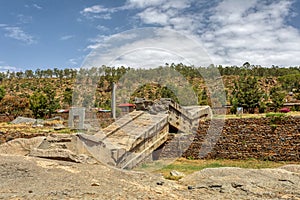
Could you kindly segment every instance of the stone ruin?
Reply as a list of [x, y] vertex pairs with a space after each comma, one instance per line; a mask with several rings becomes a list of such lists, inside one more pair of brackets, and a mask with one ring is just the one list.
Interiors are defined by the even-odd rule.
[[76, 162], [90, 162], [94, 160], [123, 169], [131, 169], [146, 159], [153, 156], [153, 152], [164, 144], [168, 139], [170, 132], [189, 134], [195, 134], [201, 118], [206, 118], [211, 116], [211, 110], [209, 106], [189, 106], [187, 107], [181, 106], [167, 98], [156, 101], [150, 101], [143, 99], [136, 99], [137, 108], [138, 109], [118, 119], [111, 125], [99, 131], [92, 135], [81, 132], [85, 127], [84, 121], [85, 117], [85, 108], [72, 108], [70, 111], [69, 126], [78, 129], [78, 133], [70, 135], [51, 135], [43, 138], [38, 144], [32, 145], [32, 148], [29, 148], [29, 155], [39, 157], [54, 159], [66, 160]]

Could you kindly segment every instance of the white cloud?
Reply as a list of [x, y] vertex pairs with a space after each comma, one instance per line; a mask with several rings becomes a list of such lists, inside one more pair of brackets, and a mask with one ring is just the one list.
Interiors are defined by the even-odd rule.
[[144, 0], [140, 1], [132, 0], [128, 1], [126, 7], [140, 9], [141, 11], [137, 13], [135, 17], [139, 20], [144, 24], [157, 25], [171, 27], [175, 30], [180, 30], [186, 32], [192, 32], [202, 27], [203, 25], [203, 13], [199, 12], [189, 13], [191, 12], [184, 12], [188, 9], [192, 7], [192, 3], [196, 1], [192, 0], [180, 0], [148, 1]]
[[74, 35], [65, 35], [63, 36], [59, 39], [64, 41], [65, 40], [69, 40], [75, 37]]
[[[166, 29], [159, 29], [148, 28], [144, 29], [138, 29], [114, 35], [110, 37], [100, 37], [98, 41], [97, 45], [93, 46], [94, 50], [88, 55], [82, 67], [100, 66], [104, 64], [106, 65], [121, 66], [119, 65], [134, 67], [152, 68], [164, 65], [166, 63], [184, 63], [189, 65], [208, 66], [211, 62], [206, 53], [197, 42], [177, 32]], [[181, 44], [177, 44], [179, 40]]]
[[23, 6], [26, 8], [34, 8], [38, 10], [42, 10], [44, 8], [40, 6], [41, 5], [35, 4], [29, 5], [27, 4]]
[[72, 59], [74, 58], [68, 60], [68, 62], [69, 64], [76, 65], [78, 64], [76, 59]]
[[99, 25], [95, 28], [97, 28], [97, 30], [104, 32], [109, 31], [109, 28], [105, 26]]
[[20, 71], [22, 70], [18, 68], [13, 66], [7, 66], [9, 65], [5, 66], [0, 66], [0, 72], [5, 72], [9, 70], [10, 71]]
[[151, 7], [159, 7], [163, 9], [171, 9], [169, 8], [181, 9], [186, 8], [190, 6], [190, 1], [188, 0], [128, 0], [125, 5], [124, 7], [126, 8], [130, 8], [143, 9]]
[[76, 68], [80, 66], [80, 65], [84, 59], [86, 55], [82, 55], [80, 56], [68, 59], [65, 64], [73, 68], [73, 67], [77, 67]]
[[95, 5], [93, 6], [84, 8], [81, 12], [80, 10], [80, 14], [89, 19], [103, 19], [107, 20], [111, 19], [111, 13], [117, 12], [118, 8], [106, 8], [101, 5]]
[[114, 40], [114, 42], [117, 42], [122, 44], [124, 41], [132, 39], [134, 39], [138, 36], [134, 33], [128, 33], [124, 32], [126, 33], [120, 33], [108, 36], [104, 35], [99, 35], [95, 38], [88, 39], [90, 40], [88, 41], [92, 43], [92, 44], [88, 46], [85, 50], [92, 50], [97, 49], [101, 47], [102, 48], [109, 48], [111, 47], [111, 43], [110, 45], [109, 41]]
[[126, 6], [129, 8], [140, 8], [140, 9], [149, 7], [150, 6], [157, 6], [161, 5], [164, 1], [165, 0], [129, 0], [126, 2]]
[[6, 31], [5, 36], [9, 38], [15, 39], [23, 42], [27, 44], [31, 44], [36, 43], [34, 37], [24, 32], [20, 27], [12, 26], [5, 26], [2, 28]]
[[137, 15], [144, 23], [148, 24], [152, 24], [167, 25], [169, 20], [169, 16], [165, 13], [153, 8], [149, 8], [144, 11], [140, 13]]
[[89, 13], [98, 13], [107, 12], [108, 10], [108, 8], [106, 8], [100, 5], [95, 5], [91, 7], [84, 8], [83, 11], [81, 11], [82, 14]]
[[31, 23], [33, 19], [32, 16], [26, 16], [22, 14], [18, 14], [17, 17], [21, 23], [28, 24], [26, 23]]
[[223, 1], [216, 7], [212, 10], [212, 14], [210, 18], [208, 27], [201, 37], [206, 47], [216, 63], [228, 65], [241, 65], [246, 61], [255, 64], [259, 64], [265, 66], [277, 65], [282, 66], [298, 65], [300, 61], [300, 49], [299, 45], [294, 45], [300, 43], [300, 37], [299, 30], [287, 25], [286, 18], [290, 13], [291, 2], [285, 1], [276, 1], [269, 3], [265, 1], [249, 1], [245, 2], [230, 0]]
[[33, 4], [32, 6], [37, 9], [39, 10], [44, 9], [42, 7], [36, 4]]
[[[202, 42], [215, 64], [232, 65], [242, 65], [246, 60], [252, 64], [259, 64], [265, 66], [277, 65], [282, 66], [292, 66], [299, 65], [300, 61], [300, 41], [300, 35], [299, 30], [289, 25], [287, 20], [296, 15], [291, 9], [293, 5], [293, 1], [285, 1], [251, 0], [247, 1], [231, 0], [213, 1], [203, 0], [141, 0], [127, 0], [123, 6], [114, 8], [106, 8], [102, 6], [95, 6], [82, 10], [98, 19], [102, 15], [107, 15], [111, 18], [111, 13], [121, 11], [134, 9], [136, 14], [131, 18], [138, 21], [141, 26], [148, 25], [163, 27], [172, 29], [188, 35], [192, 35], [198, 37]], [[95, 49], [104, 44], [103, 38], [97, 39], [87, 48]], [[173, 44], [182, 45], [180, 41], [172, 40]], [[188, 49], [193, 46], [187, 46]], [[152, 52], [146, 51], [150, 54]]]

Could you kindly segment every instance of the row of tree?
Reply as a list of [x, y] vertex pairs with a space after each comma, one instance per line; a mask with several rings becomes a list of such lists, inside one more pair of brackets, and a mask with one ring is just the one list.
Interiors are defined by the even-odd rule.
[[267, 67], [263, 67], [259, 65], [252, 65], [248, 62], [246, 62], [241, 66], [227, 66], [225, 67], [221, 65], [217, 66], [219, 71], [222, 76], [227, 75], [237, 75], [246, 74], [250, 76], [265, 77], [278, 77], [287, 75], [298, 74], [300, 73], [300, 68], [299, 66], [295, 67], [281, 67], [277, 66]]
[[[132, 68], [122, 66], [117, 68], [113, 67], [102, 66], [98, 67], [76, 69], [68, 69], [70, 68], [60, 69], [56, 68], [52, 69], [39, 69], [39, 68], [34, 71], [30, 69], [23, 71], [16, 71], [18, 72], [8, 70], [5, 72], [0, 72], [0, 80], [6, 79], [17, 78], [71, 78], [75, 78], [78, 73], [84, 75], [92, 76], [96, 74], [100, 75], [107, 75], [109, 74], [114, 77], [124, 73]], [[276, 77], [288, 75], [296, 74], [300, 73], [300, 66], [290, 67], [286, 68], [273, 65], [272, 67], [263, 67], [260, 65], [252, 65], [248, 62], [246, 62], [241, 66], [224, 66], [220, 65], [216, 66], [222, 76], [227, 75], [236, 75], [245, 74], [253, 76], [266, 77], [274, 76]], [[196, 76], [201, 76], [201, 70], [205, 69], [206, 67], [187, 66], [181, 63], [179, 64], [170, 64], [166, 63], [165, 66], [172, 68], [183, 74], [184, 76], [192, 78]]]
[[[125, 73], [130, 70], [133, 70], [133, 68], [127, 67], [109, 67], [102, 65], [104, 66], [98, 67], [74, 69], [67, 68], [63, 69], [53, 68], [55, 69], [39, 69], [39, 68], [34, 71], [30, 69], [23, 71], [12, 71], [0, 72], [0, 81], [4, 79], [23, 78], [75, 78], [79, 74], [83, 76], [109, 76], [113, 77], [117, 80]], [[258, 65], [252, 65], [246, 61], [242, 66], [221, 66], [223, 65], [213, 66], [219, 71], [221, 76], [228, 75], [235, 75], [246, 74], [250, 76], [267, 77], [277, 77], [296, 74], [300, 74], [300, 66], [294, 67], [283, 67], [273, 66], [269, 68]], [[166, 63], [165, 66], [160, 67], [169, 67], [179, 72], [186, 77], [194, 78], [195, 77], [200, 77], [204, 74], [206, 74], [202, 71], [212, 66], [207, 67], [203, 67], [187, 66], [181, 63], [179, 64], [170, 64]]]
[[5, 79], [12, 79], [16, 78], [20, 79], [25, 78], [75, 78], [77, 73], [77, 70], [75, 69], [71, 69], [67, 68], [63, 69], [53, 68], [55, 69], [47, 69], [45, 70], [37, 69], [34, 71], [30, 69], [29, 70], [21, 71], [11, 71], [7, 70], [6, 72], [0, 72], [0, 81], [2, 81]]

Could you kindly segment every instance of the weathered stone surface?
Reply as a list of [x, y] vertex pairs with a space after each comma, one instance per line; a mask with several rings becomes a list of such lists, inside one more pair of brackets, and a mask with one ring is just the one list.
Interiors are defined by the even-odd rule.
[[18, 138], [16, 139], [0, 145], [0, 154], [5, 154], [22, 155], [27, 155], [30, 153], [31, 149], [36, 148], [44, 141], [46, 137], [33, 137], [35, 138], [28, 139], [22, 138]]
[[33, 123], [39, 124], [43, 124], [43, 120], [39, 119], [30, 118], [24, 117], [17, 117], [17, 118], [10, 122], [13, 124], [35, 124]]
[[[164, 180], [163, 178], [154, 175], [143, 173], [134, 173], [108, 168], [102, 165], [90, 165], [60, 161], [48, 160], [32, 157], [0, 156], [0, 199], [175, 199], [189, 199], [190, 194], [180, 194], [179, 187], [172, 182]], [[164, 185], [158, 185], [155, 183], [165, 181]]]
[[[298, 200], [300, 197], [299, 173], [292, 172], [282, 169], [274, 169], [256, 170], [232, 168], [206, 169], [184, 177], [179, 183], [177, 182], [166, 180], [159, 176], [153, 174], [138, 172], [118, 170], [99, 164], [93, 164], [93, 165], [53, 160], [48, 160], [34, 157], [30, 157], [6, 155], [0, 155], [0, 199], [151, 199], [158, 200], [165, 199], [192, 200], [223, 199], [266, 199], [270, 200], [293, 199]], [[289, 170], [298, 166], [286, 166]]]
[[83, 154], [76, 154], [73, 152], [67, 149], [61, 149], [63, 148], [57, 149], [40, 149], [36, 148], [31, 150], [29, 155], [32, 156], [36, 157], [52, 159], [68, 161], [79, 163], [95, 163], [96, 161], [91, 157], [87, 155]]
[[53, 143], [69, 142], [73, 141], [72, 140], [72, 136], [74, 135], [62, 134], [52, 134], [48, 136], [47, 135], [46, 139], [48, 142]]
[[[248, 169], [225, 167], [223, 168], [209, 168], [196, 172], [181, 179], [179, 182], [183, 184], [199, 190], [210, 192], [219, 191], [220, 193], [229, 194], [236, 199], [240, 198], [243, 199], [248, 195], [249, 199], [283, 199], [289, 197], [289, 199], [300, 199], [300, 173], [291, 172], [282, 168], [272, 169]], [[288, 170], [292, 166], [285, 166]]]
[[297, 164], [293, 165], [286, 165], [282, 167], [279, 168], [292, 172], [294, 172], [300, 174], [300, 165], [295, 165]]

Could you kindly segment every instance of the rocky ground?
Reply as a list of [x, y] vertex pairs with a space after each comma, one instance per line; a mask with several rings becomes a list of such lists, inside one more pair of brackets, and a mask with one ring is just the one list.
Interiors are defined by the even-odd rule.
[[225, 168], [205, 169], [185, 177], [178, 182], [166, 180], [160, 175], [151, 173], [118, 170], [99, 164], [85, 164], [70, 162], [45, 159], [18, 155], [0, 154], [0, 199], [300, 199], [300, 165], [291, 165], [276, 169], [264, 169], [258, 170], [234, 168]]
[[[70, 161], [57, 160], [52, 156], [53, 159], [48, 159], [32, 157], [32, 150], [41, 145], [46, 138], [43, 136], [29, 139], [20, 138], [4, 143], [0, 145], [0, 199], [127, 199], [179, 199], [282, 199], [300, 199], [300, 165], [288, 165], [280, 168], [272, 169], [259, 169], [221, 168], [205, 169], [186, 176], [178, 181], [172, 181], [164, 179], [161, 174], [157, 174], [148, 172], [127, 171], [109, 167], [98, 162], [94, 159], [77, 159], [76, 155], [67, 154], [58, 158]], [[59, 137], [54, 135], [46, 137], [50, 141], [67, 141], [69, 136], [63, 135]]]

